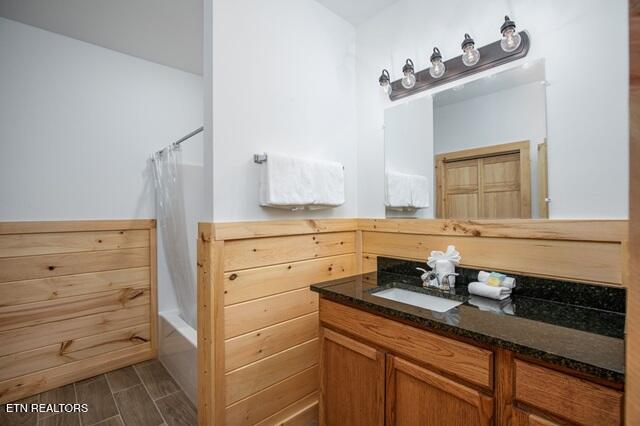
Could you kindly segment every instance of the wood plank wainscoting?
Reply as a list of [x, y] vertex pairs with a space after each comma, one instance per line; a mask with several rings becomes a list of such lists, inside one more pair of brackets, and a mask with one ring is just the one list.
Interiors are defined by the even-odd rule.
[[199, 373], [198, 379], [199, 399], [198, 409], [199, 423], [203, 425], [271, 425], [293, 420], [300, 423], [317, 418], [319, 381], [318, 374], [318, 296], [308, 289], [312, 283], [354, 275], [358, 269], [356, 220], [341, 220], [200, 224], [198, 253], [198, 335]]
[[154, 220], [117, 220], [111, 221], [14, 222], [0, 222], [0, 403], [9, 402], [102, 373], [156, 357], [156, 226]]
[[623, 268], [627, 244], [627, 221], [516, 220], [472, 221], [393, 219], [337, 219], [222, 223], [203, 223], [199, 224], [198, 267], [198, 415], [200, 425], [234, 425], [305, 424], [305, 420], [318, 418], [318, 297], [307, 288], [310, 284], [375, 270], [378, 255], [420, 260], [425, 260], [429, 251], [445, 249], [447, 244], [455, 244], [461, 252], [464, 266], [495, 269], [521, 274], [617, 286], [623, 284]]

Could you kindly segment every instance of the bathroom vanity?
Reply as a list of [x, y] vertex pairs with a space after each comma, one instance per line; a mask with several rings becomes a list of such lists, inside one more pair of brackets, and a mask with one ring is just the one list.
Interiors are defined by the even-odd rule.
[[[519, 286], [510, 303], [479, 303], [465, 294], [466, 283], [476, 271], [463, 268], [462, 281], [452, 293], [424, 290], [412, 269], [419, 263], [378, 258], [379, 272], [313, 285], [312, 289], [320, 294], [321, 350], [320, 362], [321, 380], [320, 421], [323, 425], [347, 424], [352, 425], [491, 425], [553, 425], [558, 424], [617, 425], [623, 422], [624, 358], [624, 290], [583, 284], [518, 277]], [[443, 313], [379, 297], [375, 293], [394, 288], [463, 302]]]

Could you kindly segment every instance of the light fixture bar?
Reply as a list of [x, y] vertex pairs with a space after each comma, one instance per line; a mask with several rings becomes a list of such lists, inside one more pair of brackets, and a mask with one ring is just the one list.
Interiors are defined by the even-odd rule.
[[480, 58], [476, 65], [470, 66], [465, 66], [462, 60], [462, 55], [452, 58], [444, 62], [446, 71], [442, 77], [438, 78], [433, 78], [430, 74], [428, 68], [415, 73], [416, 82], [412, 88], [408, 89], [403, 86], [400, 79], [396, 80], [391, 83], [392, 89], [389, 95], [390, 100], [394, 101], [470, 75], [487, 70], [500, 65], [525, 57], [529, 50], [530, 44], [530, 40], [526, 32], [520, 32], [521, 42], [519, 47], [511, 52], [505, 52], [501, 46], [501, 39], [492, 43], [479, 48]]

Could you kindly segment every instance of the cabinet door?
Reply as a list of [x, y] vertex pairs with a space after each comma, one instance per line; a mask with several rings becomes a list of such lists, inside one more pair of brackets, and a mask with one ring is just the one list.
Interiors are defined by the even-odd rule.
[[485, 395], [480, 392], [398, 357], [387, 355], [387, 370], [386, 411], [387, 425], [407, 426], [411, 425], [422, 426], [491, 425], [494, 410], [493, 398]]
[[385, 364], [383, 352], [328, 329], [324, 328], [321, 331], [321, 358], [320, 363], [321, 379], [320, 424], [328, 426], [346, 425], [353, 426], [363, 425], [368, 426], [384, 425], [384, 400]]
[[516, 408], [514, 411], [514, 415], [513, 426], [560, 426], [560, 424], [550, 420], [544, 418], [532, 413]]

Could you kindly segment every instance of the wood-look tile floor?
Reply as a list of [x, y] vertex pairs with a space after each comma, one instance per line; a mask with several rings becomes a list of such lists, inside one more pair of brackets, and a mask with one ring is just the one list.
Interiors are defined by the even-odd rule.
[[4, 403], [0, 407], [0, 425], [5, 426], [156, 426], [160, 425], [171, 426], [189, 426], [196, 425], [196, 411], [195, 407], [158, 360], [151, 360], [64, 386], [27, 398], [16, 403], [36, 403], [49, 404], [72, 403], [88, 403], [88, 411], [84, 413], [7, 413]]

